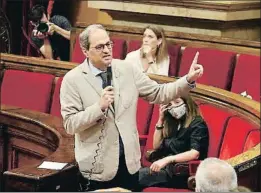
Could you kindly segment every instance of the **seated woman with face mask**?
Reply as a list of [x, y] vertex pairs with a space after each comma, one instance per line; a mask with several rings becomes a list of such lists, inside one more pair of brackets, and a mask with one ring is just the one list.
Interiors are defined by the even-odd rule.
[[199, 109], [197, 105], [190, 96], [174, 99], [170, 104], [160, 106], [158, 122], [157, 121], [153, 139], [153, 147], [155, 151], [153, 152], [155, 160], [149, 168], [141, 168], [139, 174], [139, 181], [142, 188], [153, 186], [161, 187], [182, 188], [187, 188], [187, 180], [188, 176], [175, 176], [172, 172], [173, 164], [180, 162], [185, 162], [193, 160], [202, 160], [207, 157], [209, 141], [208, 127], [200, 114]]

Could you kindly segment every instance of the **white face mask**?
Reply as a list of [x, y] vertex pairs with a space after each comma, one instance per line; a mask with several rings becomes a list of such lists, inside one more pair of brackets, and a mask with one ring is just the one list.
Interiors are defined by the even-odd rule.
[[187, 105], [183, 104], [177, 107], [173, 107], [167, 111], [174, 117], [174, 118], [179, 119], [184, 115], [185, 115], [186, 111], [186, 106]]

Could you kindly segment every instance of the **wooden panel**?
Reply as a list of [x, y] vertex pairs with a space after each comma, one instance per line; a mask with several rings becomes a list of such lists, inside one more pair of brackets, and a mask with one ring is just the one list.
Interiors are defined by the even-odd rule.
[[258, 1], [205, 1], [181, 0], [177, 1], [169, 0], [160, 0], [162, 1], [154, 0], [107, 0], [110, 1], [129, 2], [135, 2], [145, 4], [170, 6], [177, 7], [175, 6], [188, 8], [205, 9], [211, 10], [228, 11], [235, 11], [253, 9], [260, 9], [260, 2]]

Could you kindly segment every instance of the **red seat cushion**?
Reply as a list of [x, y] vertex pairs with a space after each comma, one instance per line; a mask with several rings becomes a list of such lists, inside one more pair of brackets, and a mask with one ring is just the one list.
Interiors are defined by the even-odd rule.
[[114, 44], [113, 45], [113, 58], [120, 59], [124, 59], [125, 55], [124, 55], [126, 52], [126, 41], [124, 39], [112, 38], [110, 39], [112, 40]]
[[172, 76], [177, 76], [178, 72], [178, 66], [179, 68], [178, 63], [179, 55], [181, 47], [180, 45], [169, 45], [168, 48], [168, 52], [170, 60], [169, 70], [169, 74], [167, 75]]
[[58, 117], [61, 117], [61, 112], [60, 97], [60, 89], [63, 78], [64, 77], [59, 77], [57, 81], [56, 82], [54, 92], [52, 98], [52, 103], [51, 107], [50, 114]]
[[142, 163], [141, 161], [142, 166], [147, 167], [151, 165], [151, 163], [146, 160], [145, 155], [146, 151], [154, 149], [153, 148], [153, 137], [155, 129], [155, 126], [158, 120], [159, 114], [159, 105], [155, 104], [153, 108], [153, 113], [151, 117], [150, 125], [149, 126], [148, 137], [146, 143], [146, 145], [144, 149], [144, 155], [143, 153], [141, 160], [142, 158]]
[[232, 52], [229, 52], [205, 48], [194, 48], [186, 47], [186, 48], [183, 52], [178, 75], [183, 76], [188, 73], [190, 67], [197, 51], [199, 51], [198, 63], [204, 66], [204, 74], [198, 81], [198, 83], [204, 84], [220, 88], [227, 90], [230, 90], [231, 86], [232, 79], [232, 75], [234, 70], [234, 63], [236, 54]]
[[22, 71], [16, 70], [6, 70], [4, 74], [2, 85], [1, 99], [2, 99], [1, 103], [3, 104], [21, 107], [27, 109], [33, 110], [46, 113], [49, 113], [51, 94], [54, 77], [53, 75], [41, 73], [29, 72]]
[[[240, 117], [235, 116], [230, 118], [227, 125], [225, 134], [223, 140], [220, 153], [219, 158], [225, 160], [235, 156], [243, 152], [245, 145], [246, 140], [249, 140], [247, 141], [251, 147], [251, 145], [252, 145], [249, 137], [254, 137], [251, 135], [247, 135], [249, 134], [251, 130], [255, 129], [255, 127], [246, 121], [240, 118]], [[260, 142], [260, 137], [259, 140], [254, 138], [255, 145]]]
[[199, 106], [203, 117], [206, 122], [209, 129], [209, 142], [208, 157], [218, 157], [221, 145], [223, 138], [224, 130], [227, 123], [228, 118], [231, 114], [223, 110], [209, 104], [200, 104]]
[[191, 190], [187, 189], [180, 189], [168, 188], [154, 187], [151, 187], [143, 189], [143, 192], [192, 192]]
[[73, 49], [72, 54], [71, 62], [73, 62], [81, 64], [86, 58], [86, 57], [83, 53], [80, 46], [79, 41], [79, 35], [76, 39], [75, 44]]
[[235, 69], [234, 76], [233, 78], [231, 91], [239, 94], [245, 91], [255, 100], [260, 101], [260, 58], [259, 56], [255, 56], [242, 54], [238, 58]]
[[127, 53], [137, 50], [141, 47], [142, 43], [142, 41], [138, 40], [131, 40], [128, 42]]

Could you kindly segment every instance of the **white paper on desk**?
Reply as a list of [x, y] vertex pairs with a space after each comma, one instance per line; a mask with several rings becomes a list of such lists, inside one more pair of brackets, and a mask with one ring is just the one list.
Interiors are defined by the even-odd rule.
[[48, 161], [44, 161], [39, 167], [38, 165], [38, 168], [45, 169], [60, 170], [66, 166], [67, 164], [68, 163], [53, 162]]

